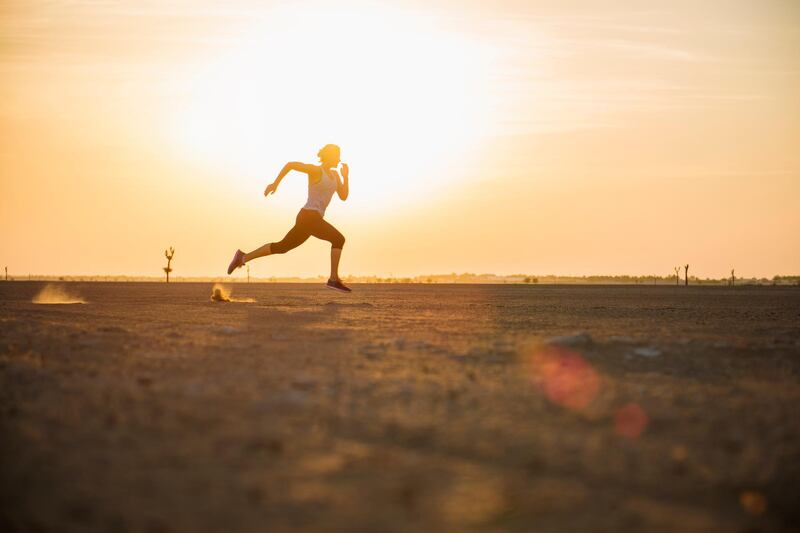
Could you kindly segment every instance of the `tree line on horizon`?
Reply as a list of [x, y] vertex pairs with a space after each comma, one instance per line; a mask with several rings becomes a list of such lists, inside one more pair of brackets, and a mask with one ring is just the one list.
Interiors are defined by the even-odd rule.
[[[463, 284], [512, 284], [535, 285], [560, 284], [601, 284], [674, 286], [676, 282], [675, 275], [656, 276], [606, 275], [573, 276], [516, 274], [506, 275], [460, 273], [419, 275], [413, 277], [349, 276], [342, 277], [345, 281], [353, 283], [403, 283], [426, 284], [448, 283]], [[13, 276], [9, 275], [8, 280], [54, 281], [151, 282], [165, 281], [165, 276], [95, 275], [41, 275]], [[770, 278], [736, 278], [735, 285], [793, 285], [800, 286], [800, 275], [777, 275]], [[327, 276], [319, 275], [310, 277], [252, 277], [251, 281], [257, 283], [305, 283], [325, 281]], [[170, 282], [200, 282], [245, 283], [248, 278], [233, 278], [225, 276], [196, 276], [176, 277], [170, 276]], [[695, 276], [688, 276], [688, 285], [731, 285], [731, 278], [699, 278]]]
[[[736, 278], [735, 269], [731, 269], [730, 277], [722, 278], [700, 278], [688, 275], [689, 264], [673, 267], [674, 274], [662, 276], [654, 275], [598, 275], [576, 276], [515, 274], [507, 275], [464, 273], [430, 274], [411, 277], [345, 276], [343, 280], [353, 283], [409, 283], [432, 284], [438, 283], [541, 284], [621, 284], [650, 285], [680, 284], [682, 269], [684, 285], [724, 285], [733, 286], [737, 283], [745, 285], [800, 285], [800, 275], [776, 275], [771, 278]], [[57, 276], [47, 275], [34, 277], [29, 274], [27, 280], [60, 281], [154, 281], [161, 278], [146, 276]], [[312, 282], [325, 281], [327, 276], [319, 275], [314, 277], [282, 277], [252, 278], [257, 282]], [[187, 277], [175, 278], [175, 281], [190, 282], [241, 282], [237, 279], [223, 276], [216, 277]], [[170, 282], [171, 263], [175, 253], [174, 247], [170, 247], [163, 252], [168, 264], [162, 268], [166, 275], [166, 283]], [[11, 281], [15, 279], [8, 276], [8, 269], [6, 265], [4, 281]], [[247, 283], [251, 282], [249, 267], [247, 273]]]

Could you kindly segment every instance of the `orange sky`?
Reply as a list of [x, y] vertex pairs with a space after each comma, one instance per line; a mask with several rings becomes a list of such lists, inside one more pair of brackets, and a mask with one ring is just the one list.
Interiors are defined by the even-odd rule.
[[[304, 177], [290, 174], [274, 197], [263, 199], [262, 191], [288, 159], [312, 162], [321, 144], [338, 142], [351, 169], [351, 198], [343, 204], [334, 198], [326, 217], [348, 237], [341, 273], [401, 276], [445, 272], [560, 274], [670, 274], [674, 265], [691, 263], [690, 273], [701, 276], [766, 276], [800, 273], [800, 52], [800, 3], [793, 1], [551, 1], [453, 2], [175, 2], [59, 3], [11, 0], [0, 4], [0, 260], [12, 274], [106, 274], [161, 275], [164, 248], [175, 245], [174, 276], [221, 275], [237, 246], [247, 250], [284, 236], [305, 198]], [[291, 253], [254, 261], [250, 272], [257, 276], [307, 276], [327, 273], [327, 243], [311, 241]]]

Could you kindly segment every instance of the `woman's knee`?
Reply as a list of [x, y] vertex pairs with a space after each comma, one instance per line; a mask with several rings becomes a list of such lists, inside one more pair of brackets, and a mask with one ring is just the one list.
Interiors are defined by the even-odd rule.
[[282, 241], [270, 244], [270, 254], [283, 254], [288, 250], [288, 246]]
[[342, 249], [345, 243], [345, 238], [344, 236], [340, 234], [335, 238], [331, 241], [332, 247], [332, 248], [337, 249]]

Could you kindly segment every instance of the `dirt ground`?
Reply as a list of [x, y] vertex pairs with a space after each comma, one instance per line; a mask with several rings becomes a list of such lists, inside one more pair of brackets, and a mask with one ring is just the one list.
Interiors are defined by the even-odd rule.
[[280, 532], [287, 531], [790, 531], [800, 525], [800, 289], [791, 287], [545, 286], [499, 285], [356, 285], [348, 296], [315, 284], [232, 284], [234, 302], [211, 301], [212, 284], [68, 283], [60, 286], [76, 304], [33, 304], [45, 283], [4, 282], [0, 292], [0, 531]]

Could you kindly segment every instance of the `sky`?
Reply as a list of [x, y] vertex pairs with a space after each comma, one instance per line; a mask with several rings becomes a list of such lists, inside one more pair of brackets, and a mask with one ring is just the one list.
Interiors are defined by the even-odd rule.
[[[409, 276], [450, 272], [585, 275], [595, 274], [670, 275], [676, 265], [690, 264], [690, 272], [700, 277], [757, 276], [800, 274], [800, 4], [794, 0], [622, 1], [349, 1], [326, 2], [92, 1], [57, 2], [5, 0], [0, 5], [0, 262], [13, 275], [161, 275], [164, 249], [174, 245], [173, 276], [219, 276], [238, 247], [248, 251], [284, 237], [306, 197], [305, 176], [290, 173], [273, 197], [261, 194], [287, 160], [314, 163], [320, 146], [337, 142], [350, 169], [350, 199], [332, 201], [325, 217], [346, 235], [341, 274]], [[327, 275], [329, 244], [313, 239], [294, 251], [252, 262], [251, 275], [262, 277]]]

